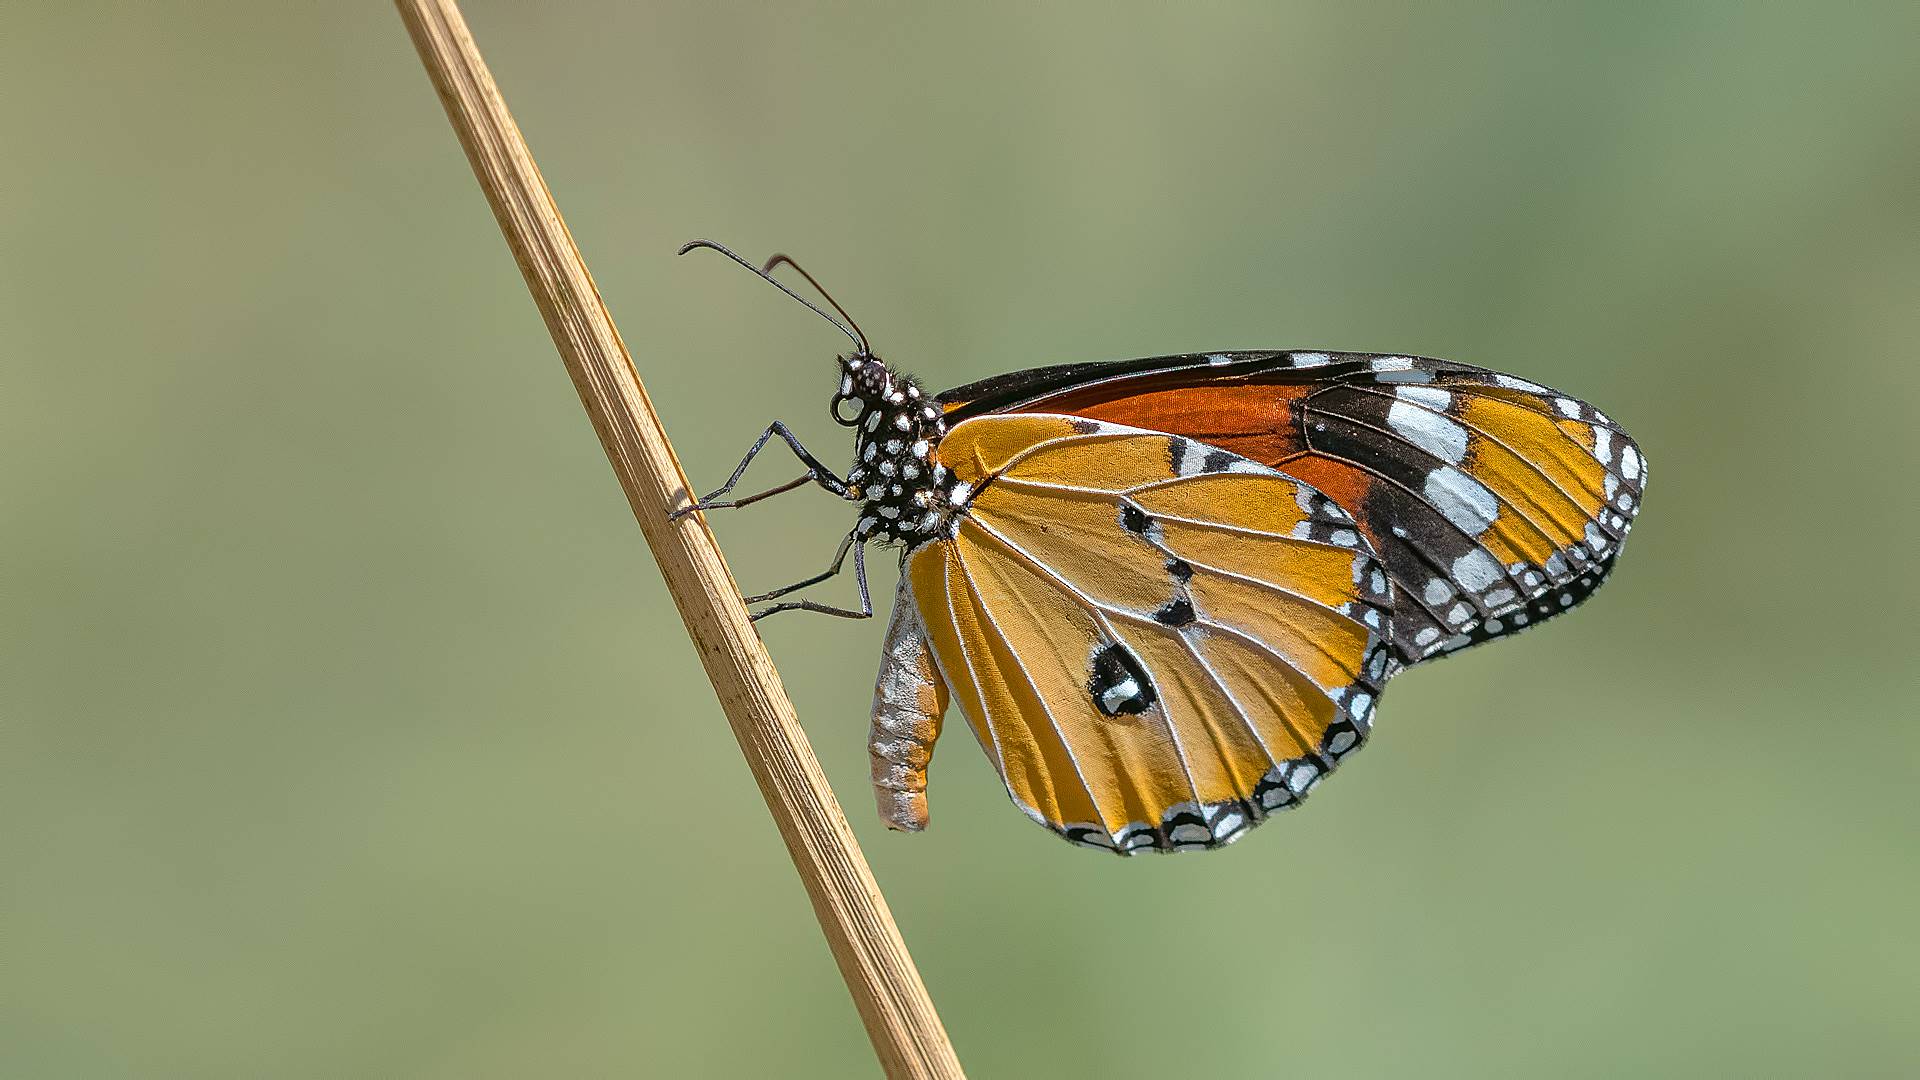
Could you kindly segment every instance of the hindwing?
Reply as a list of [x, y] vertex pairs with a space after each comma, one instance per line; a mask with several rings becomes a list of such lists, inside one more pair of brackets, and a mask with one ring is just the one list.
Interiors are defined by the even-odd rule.
[[1367, 736], [1374, 705], [1393, 664], [1385, 643], [1392, 587], [1351, 516], [1308, 484], [1245, 457], [1183, 437], [1072, 416], [1025, 413], [974, 417], [954, 426], [937, 447], [938, 460], [966, 488], [947, 535], [911, 550], [904, 566], [940, 673], [1016, 802], [1030, 817], [1072, 841], [1123, 852], [1216, 847], [1298, 800]]

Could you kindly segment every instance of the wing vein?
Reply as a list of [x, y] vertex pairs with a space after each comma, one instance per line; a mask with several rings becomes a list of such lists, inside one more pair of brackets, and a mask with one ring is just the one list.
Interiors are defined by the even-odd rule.
[[[1250, 717], [1245, 708], [1212, 665], [1186, 635], [1180, 634], [1179, 639], [1185, 648], [1228, 702], [1236, 717], [1254, 740], [1276, 772], [1282, 759], [1276, 758], [1271, 748]], [[1308, 744], [1300, 738], [1301, 734], [1286, 717], [1282, 716], [1281, 722], [1302, 746]], [[1243, 798], [1243, 802], [1253, 813], [1255, 804], [1249, 799]]]
[[[1311, 409], [1307, 411], [1334, 418], [1341, 422], [1370, 431], [1408, 447], [1426, 459], [1444, 466], [1452, 464], [1422, 448], [1416, 446], [1396, 433], [1355, 417], [1320, 409]], [[1557, 549], [1561, 546], [1554, 540], [1553, 536], [1511, 499], [1473, 477], [1477, 483], [1503, 506], [1512, 510], [1516, 518], [1537, 534], [1551, 547]], [[1364, 468], [1401, 488], [1414, 498], [1431, 508], [1454, 529], [1474, 544], [1485, 547], [1474, 535], [1469, 534], [1449, 518], [1424, 493], [1416, 492], [1409, 486], [1375, 469], [1362, 465], [1358, 467]], [[1578, 508], [1578, 504], [1564, 489], [1555, 484], [1555, 488], [1572, 505]], [[1433, 410], [1426, 410], [1437, 415], [1447, 415]], [[1537, 472], [1538, 468], [1530, 462], [1526, 463]], [[1554, 482], [1547, 477], [1549, 484]], [[1470, 427], [1462, 423], [1463, 427]]]
[[[1542, 480], [1556, 491], [1570, 504], [1578, 508], [1580, 503], [1569, 490], [1532, 459], [1516, 450], [1504, 440], [1483, 428], [1462, 418], [1417, 402], [1410, 401], [1385, 392], [1376, 386], [1355, 385], [1355, 389], [1366, 393], [1389, 398], [1397, 403], [1409, 404], [1415, 407], [1442, 417], [1475, 433], [1488, 442], [1499, 447], [1519, 460]], [[1517, 514], [1551, 543], [1553, 538], [1521, 510], [1517, 505], [1495, 492], [1496, 497], [1500, 498], [1503, 503], [1513, 506]], [[1341, 419], [1367, 427], [1377, 432], [1381, 430], [1377, 427], [1352, 418], [1333, 413], [1327, 413]], [[1587, 490], [1589, 496], [1599, 496], [1604, 506], [1607, 501], [1603, 491]], [[1606, 471], [1624, 483], [1624, 478], [1615, 473], [1611, 466], [1600, 463]], [[1567, 440], [1570, 444], [1584, 452], [1584, 448], [1561, 433], [1562, 438]], [[1398, 435], [1388, 432], [1381, 433], [1405, 443]], [[1505, 400], [1483, 395], [1477, 395], [1486, 400]], [[1582, 517], [1589, 521], [1595, 520], [1581, 511]], [[1448, 384], [1447, 389], [1452, 390], [1457, 384]], [[1604, 522], [1594, 522], [1604, 527]]]
[[[1464, 382], [1443, 384], [1445, 389], [1462, 393], [1484, 400], [1498, 401], [1511, 404], [1511, 399], [1487, 392], [1489, 388], [1485, 383]], [[1597, 409], [1594, 409], [1595, 419], [1591, 421], [1584, 419], [1559, 416], [1543, 412], [1539, 414], [1548, 419], [1573, 419], [1591, 426], [1604, 426], [1625, 437], [1626, 431], [1609, 418], [1603, 418]], [[1549, 388], [1541, 387], [1556, 396], [1574, 400], [1571, 395], [1562, 394]], [[1511, 388], [1520, 393], [1532, 394], [1535, 392]]]
[[[1536, 595], [1512, 571], [1505, 562], [1492, 552], [1480, 539], [1457, 524], [1427, 498], [1423, 493], [1417, 492], [1405, 483], [1362, 463], [1343, 456], [1322, 451], [1317, 451], [1337, 460], [1347, 462], [1378, 477], [1382, 482], [1397, 488], [1406, 493], [1408, 497], [1428, 507], [1445, 526], [1462, 537], [1471, 545], [1485, 553], [1494, 561], [1502, 576], [1511, 584], [1518, 595], [1525, 596]], [[1378, 428], [1359, 420], [1336, 413], [1324, 413], [1342, 422], [1379, 432]], [[1442, 575], [1451, 580], [1454, 574], [1449, 570], [1444, 570]], [[1561, 546], [1548, 538], [1549, 544], [1558, 551]], [[1505, 503], [1505, 499], [1493, 492], [1494, 497]], [[1399, 436], [1381, 432], [1397, 440]], [[1418, 549], [1423, 546], [1411, 544], [1408, 545]]]
[[[979, 528], [999, 544], [1089, 606], [1119, 618], [1138, 623], [1162, 633], [1177, 631], [1152, 618], [1117, 606], [1103, 603], [1085, 594], [1022, 547], [977, 518], [969, 516], [968, 521]], [[1297, 667], [1290, 658], [1262, 639], [1232, 626], [1203, 617], [1197, 617], [1193, 625], [1205, 626], [1249, 642], [1270, 655], [1338, 709], [1340, 704], [1332, 698], [1331, 692], [1322, 687]]]
[[[1064, 731], [1055, 718], [1038, 685], [1015, 650], [1011, 640], [1000, 627], [987, 606], [986, 601], [968, 574], [970, 588], [980, 609], [994, 625], [994, 630], [1015, 660], [1042, 707], [1074, 764], [1077, 775], [1080, 768], [1077, 755], [1067, 741]], [[1189, 760], [1167, 709], [1162, 708], [1162, 718], [1171, 744], [1180, 763], [1195, 805], [1202, 802]], [[1121, 643], [1123, 639], [1115, 631], [1099, 607], [1083, 594], [1069, 586], [1063, 579], [1050, 574], [1056, 589], [1064, 589], [1074, 598], [1087, 605], [1105, 636], [1110, 642]], [[1102, 825], [1107, 826], [1107, 816], [1081, 774], [1081, 782], [1097, 812], [1102, 813]], [[993, 534], [996, 539], [1004, 540], [998, 533], [981, 524], [983, 529]], [[1034, 565], [1039, 565], [1037, 560], [1033, 560]], [[1160, 822], [1149, 822], [1151, 826]]]
[[[1111, 835], [1112, 831], [1107, 814], [1086, 778], [1078, 757], [1040, 687], [990, 608], [967, 566], [963, 550], [956, 543], [954, 552], [974, 605], [1004, 647], [1030, 689], [1067, 756], [1075, 777], [1088, 798], [1089, 803], [1100, 820], [1098, 824]], [[1075, 824], [1065, 820], [1065, 814], [1056, 807], [1055, 819], [1062, 825]]]
[[[1011, 783], [1007, 778], [1005, 757], [998, 735], [990, 721], [983, 694], [979, 689], [983, 684], [966, 643], [960, 624], [955, 616], [956, 608], [951, 575], [943, 572], [942, 582], [947, 604], [947, 617], [969, 677], [965, 688], [972, 688], [976, 695], [975, 701], [981, 728], [984, 728], [990, 741], [996, 769], [1002, 776], [1010, 797], [1019, 802], [1018, 796], [1013, 793]], [[959, 569], [963, 576], [967, 573], [962, 564]]]
[[[1327, 605], [1267, 580], [1223, 569], [1207, 563], [1194, 561], [1162, 545], [1157, 545], [1169, 558], [1177, 558], [1198, 570], [1203, 570], [1220, 577], [1242, 582], [1313, 606], [1329, 612], [1370, 634], [1375, 633], [1376, 629], [1355, 616], [1338, 608]], [[1389, 613], [1389, 609], [1361, 598], [1360, 602]]]

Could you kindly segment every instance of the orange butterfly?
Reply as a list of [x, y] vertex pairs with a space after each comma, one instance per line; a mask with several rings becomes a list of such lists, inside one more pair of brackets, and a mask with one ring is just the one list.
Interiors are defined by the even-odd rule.
[[[856, 323], [822, 290], [844, 325], [770, 276], [783, 263], [820, 286], [785, 255], [757, 269], [717, 243], [694, 241], [734, 259], [839, 326], [858, 348], [842, 358], [833, 417], [856, 431], [853, 463], [844, 479], [822, 464], [778, 421], [768, 427], [724, 486], [679, 513], [739, 506], [813, 482], [862, 508], [826, 572], [748, 601], [771, 601], [839, 574], [851, 551], [861, 605], [856, 611], [804, 600], [776, 602], [753, 617], [794, 609], [870, 618], [863, 552], [869, 541], [901, 547], [902, 572], [877, 684], [871, 742], [874, 792], [888, 826], [913, 831], [926, 826], [926, 768], [952, 696], [1022, 811], [1068, 841], [1122, 853], [1220, 847], [1299, 800], [1366, 739], [1384, 682], [1407, 665], [1532, 626], [1585, 600], [1612, 568], [1642, 498], [1646, 461], [1626, 432], [1590, 405], [1528, 381], [1470, 366], [1421, 357], [1327, 352], [1229, 352], [1028, 369], [932, 395], [873, 355]], [[801, 477], [762, 493], [726, 499], [756, 454], [778, 435], [808, 468]]]

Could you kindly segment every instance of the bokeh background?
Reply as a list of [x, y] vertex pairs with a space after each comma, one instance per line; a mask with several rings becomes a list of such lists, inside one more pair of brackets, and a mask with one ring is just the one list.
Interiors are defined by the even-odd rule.
[[[719, 258], [671, 256], [691, 236], [800, 254], [863, 322], [883, 355], [939, 386], [1035, 364], [1243, 346], [1417, 351], [1503, 368], [1589, 398], [1631, 428], [1653, 461], [1650, 497], [1616, 579], [1578, 616], [1396, 681], [1371, 748], [1308, 805], [1220, 854], [1122, 861], [1068, 848], [1022, 820], [961, 730], [935, 760], [932, 831], [909, 838], [879, 828], [865, 789], [865, 713], [881, 627], [783, 616], [764, 632], [973, 1076], [1892, 1076], [1920, 1072], [1916, 527], [1920, 20], [1911, 4], [993, 6], [473, 3], [467, 11], [697, 482], [718, 482], [766, 420], [782, 416], [840, 461], [845, 434], [825, 417], [837, 333]], [[0, 38], [0, 707], [1, 1074], [14, 1077], [860, 1076], [876, 1072], [854, 1010], [614, 481], [395, 14], [382, 4], [9, 4]], [[760, 589], [813, 571], [850, 517], [817, 491], [716, 520], [742, 583]]]

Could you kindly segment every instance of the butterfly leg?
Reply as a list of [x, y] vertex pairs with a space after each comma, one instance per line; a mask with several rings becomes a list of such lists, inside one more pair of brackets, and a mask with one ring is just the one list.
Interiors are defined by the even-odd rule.
[[[831, 470], [818, 461], [799, 441], [781, 421], [773, 421], [753, 444], [725, 484], [695, 503], [672, 511], [668, 517], [675, 520], [695, 511], [742, 507], [812, 482], [843, 498], [848, 497], [848, 485]], [[780, 436], [803, 464], [807, 466], [807, 472], [791, 481], [752, 495], [730, 500], [723, 499], [738, 483], [757, 455], [775, 434]]]
[[841, 542], [829, 567], [820, 573], [808, 578], [768, 592], [743, 598], [748, 604], [769, 601], [821, 582], [835, 576], [841, 571], [846, 557], [857, 537], [856, 533], [849, 533]]
[[831, 578], [840, 572], [849, 550], [852, 550], [855, 578], [861, 606], [859, 610], [845, 609], [803, 600], [783, 602], [753, 613], [750, 618], [755, 621], [778, 612], [792, 610], [807, 610], [844, 618], [863, 619], [872, 617], [873, 611], [864, 564], [864, 540], [850, 533], [842, 542], [832, 563], [827, 570], [810, 578], [766, 593], [744, 598], [750, 604], [768, 601]]

